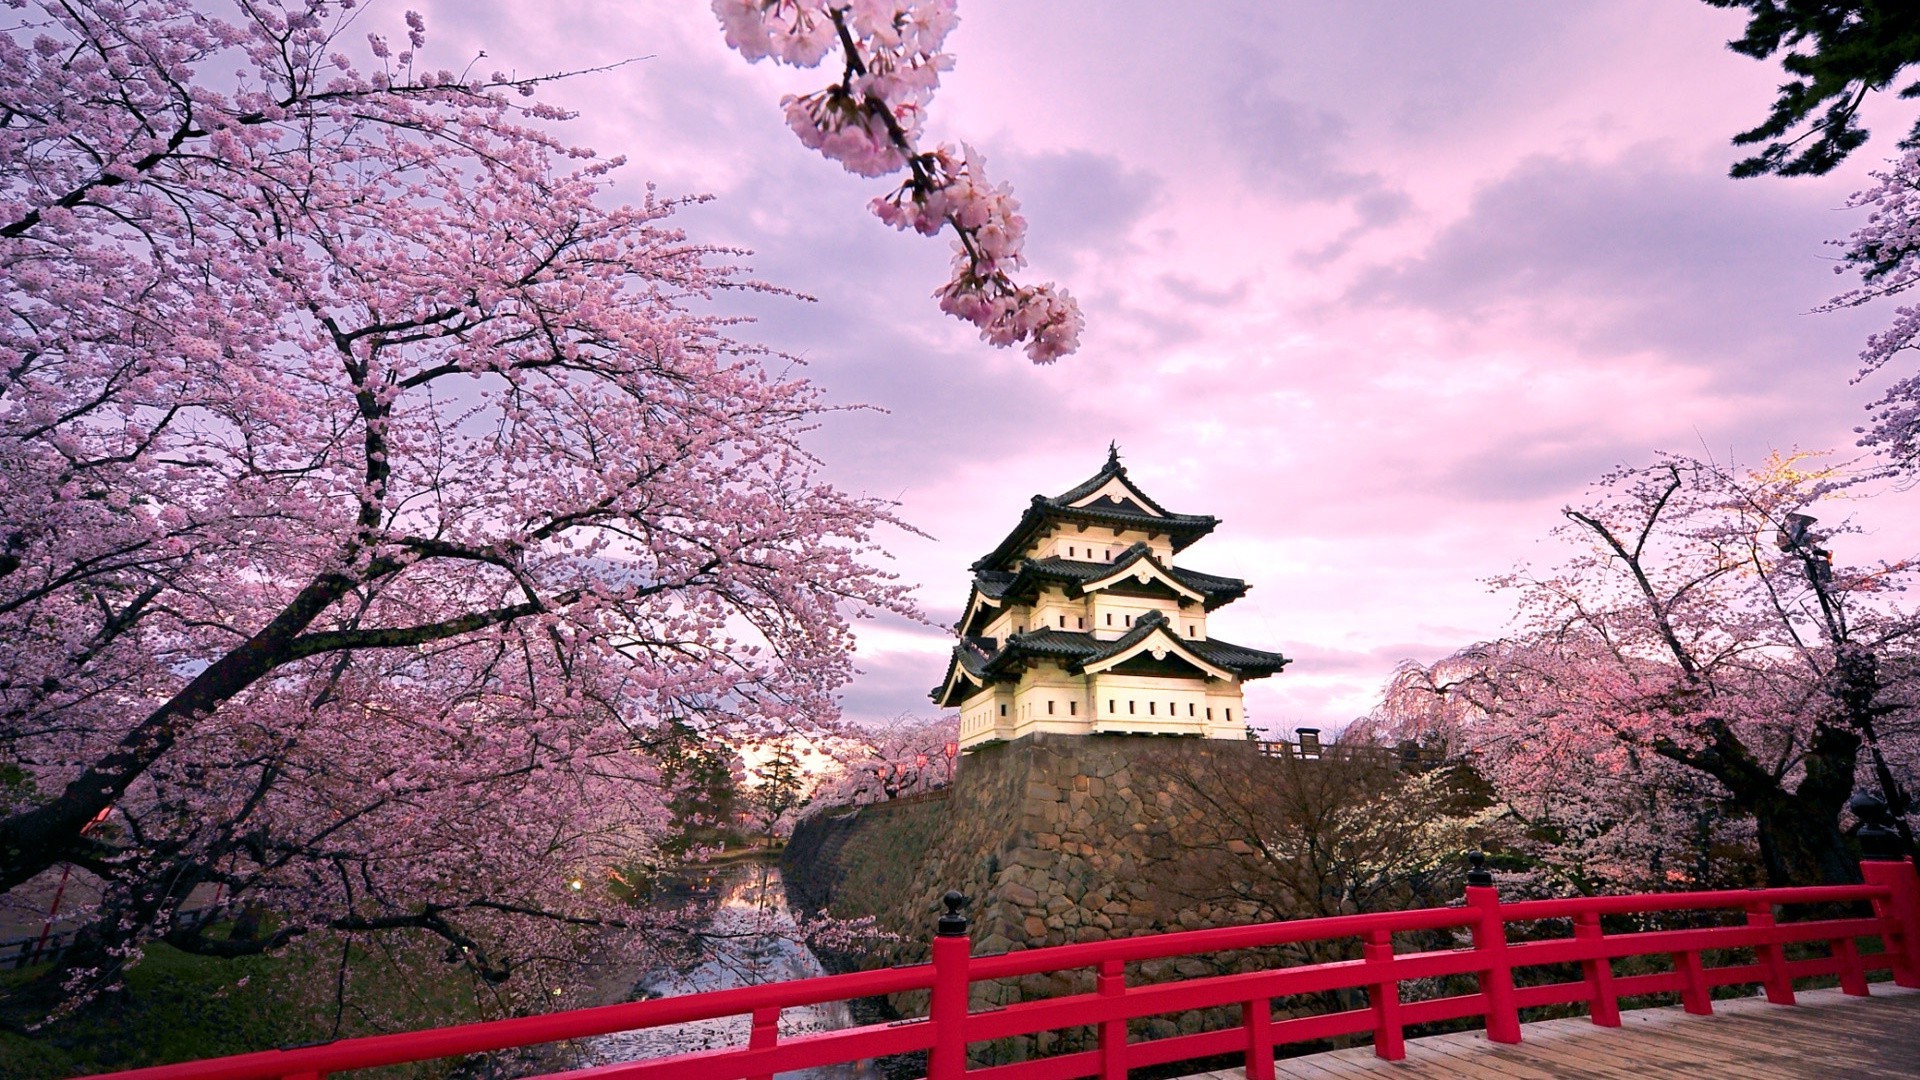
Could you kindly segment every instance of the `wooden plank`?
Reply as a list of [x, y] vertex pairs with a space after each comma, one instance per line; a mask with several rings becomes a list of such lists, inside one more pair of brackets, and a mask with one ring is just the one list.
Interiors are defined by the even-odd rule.
[[1520, 1080], [1556, 1080], [1552, 1071], [1528, 1062], [1526, 1052], [1521, 1046], [1491, 1043], [1482, 1030], [1425, 1040], [1409, 1041], [1409, 1060], [1416, 1044], [1423, 1043], [1436, 1054], [1431, 1064], [1451, 1070], [1450, 1075], [1465, 1077], [1481, 1077]]
[[[1598, 1028], [1583, 1016], [1523, 1025], [1524, 1042], [1517, 1045], [1492, 1044], [1481, 1030], [1409, 1040], [1404, 1062], [1381, 1062], [1367, 1046], [1277, 1061], [1275, 1080], [1631, 1080], [1645, 1076], [1693, 1080], [1920, 1080], [1920, 991], [1874, 983], [1872, 997], [1850, 997], [1837, 990], [1802, 991], [1795, 1006], [1775, 1006], [1758, 997], [1716, 1001], [1714, 1016], [1687, 1016], [1678, 1006], [1625, 1012], [1619, 1029]], [[1238, 1070], [1225, 1070], [1193, 1080], [1242, 1080]]]
[[[1523, 1028], [1523, 1035], [1530, 1058], [1560, 1075], [1575, 1075], [1616, 1080], [1632, 1080], [1637, 1077], [1692, 1077], [1692, 1070], [1683, 1064], [1638, 1052], [1619, 1042], [1620, 1031], [1613, 1029], [1598, 1029], [1583, 1019], [1578, 1021], [1557, 1021]], [[1631, 1068], [1622, 1063], [1629, 1060]]]

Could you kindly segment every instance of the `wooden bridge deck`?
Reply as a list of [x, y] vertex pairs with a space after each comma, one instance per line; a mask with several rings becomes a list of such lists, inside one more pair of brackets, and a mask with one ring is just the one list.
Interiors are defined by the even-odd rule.
[[[1275, 1080], [1427, 1080], [1587, 1080], [1663, 1077], [1696, 1080], [1876, 1080], [1880, 1078], [1920, 1078], [1920, 991], [1876, 983], [1869, 998], [1847, 997], [1837, 990], [1800, 991], [1796, 1007], [1769, 1005], [1761, 997], [1715, 1001], [1713, 1016], [1688, 1016], [1678, 1006], [1624, 1012], [1620, 1029], [1598, 1028], [1583, 1016], [1525, 1024], [1520, 1045], [1493, 1044], [1482, 1030], [1409, 1040], [1403, 1062], [1380, 1061], [1368, 1046], [1277, 1061]], [[1191, 1080], [1243, 1080], [1241, 1069], [1231, 1069], [1187, 1078]]]

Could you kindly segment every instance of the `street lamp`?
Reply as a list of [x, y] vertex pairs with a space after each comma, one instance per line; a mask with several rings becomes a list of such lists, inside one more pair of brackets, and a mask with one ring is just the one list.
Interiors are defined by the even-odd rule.
[[1818, 519], [1810, 515], [1792, 512], [1783, 518], [1775, 540], [1780, 551], [1798, 556], [1828, 624], [1828, 639], [1834, 651], [1831, 691], [1848, 722], [1863, 736], [1883, 797], [1871, 800], [1885, 813], [1889, 808], [1900, 838], [1911, 850], [1915, 841], [1904, 817], [1911, 804], [1908, 795], [1887, 765], [1873, 721], [1876, 714], [1890, 710], [1874, 703], [1883, 685], [1879, 677], [1875, 649], [1849, 639], [1843, 614], [1838, 611], [1827, 591], [1832, 579], [1832, 552], [1813, 543], [1812, 527]]
[[1818, 520], [1814, 516], [1798, 513], [1791, 513], [1785, 516], [1776, 535], [1776, 544], [1782, 552], [1800, 554], [1808, 577], [1817, 588], [1831, 582], [1833, 553], [1812, 543], [1811, 528]]

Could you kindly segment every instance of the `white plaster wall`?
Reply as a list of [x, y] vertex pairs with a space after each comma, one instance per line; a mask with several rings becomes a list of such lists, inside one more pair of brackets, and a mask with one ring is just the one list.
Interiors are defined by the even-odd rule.
[[[1224, 710], [1231, 707], [1235, 717], [1241, 716], [1239, 687], [1213, 679], [1173, 680], [1148, 676], [1101, 673], [1089, 680], [1096, 709], [1094, 731], [1135, 731], [1165, 733], [1204, 734], [1222, 725]], [[1214, 709], [1212, 721], [1208, 716], [1208, 708]]]
[[961, 705], [961, 737], [959, 742], [962, 749], [990, 740], [1012, 738], [1014, 689], [1004, 684], [995, 684], [964, 700]]
[[[1120, 637], [1132, 628], [1132, 622], [1148, 612], [1157, 612], [1176, 623], [1183, 615], [1178, 600], [1143, 597], [1118, 596], [1103, 591], [1092, 594], [1088, 599], [1090, 610], [1089, 627], [1097, 639], [1110, 640]], [[1191, 610], [1204, 626], [1204, 611], [1196, 605]]]

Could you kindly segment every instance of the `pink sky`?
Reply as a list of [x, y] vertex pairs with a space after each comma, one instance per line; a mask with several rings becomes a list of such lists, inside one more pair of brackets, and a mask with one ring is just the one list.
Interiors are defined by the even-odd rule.
[[[832, 418], [811, 445], [841, 486], [898, 500], [902, 517], [931, 535], [884, 538], [937, 627], [867, 623], [846, 712], [857, 719], [929, 713], [973, 560], [996, 544], [1034, 493], [1057, 494], [1097, 470], [1115, 439], [1134, 478], [1169, 509], [1224, 519], [1181, 563], [1253, 582], [1250, 596], [1213, 617], [1215, 635], [1296, 658], [1283, 675], [1249, 686], [1248, 714], [1266, 728], [1335, 727], [1366, 711], [1396, 661], [1432, 659], [1505, 630], [1513, 603], [1481, 583], [1521, 561], [1558, 562], [1557, 511], [1607, 468], [1669, 450], [1755, 463], [1774, 448], [1849, 449], [1877, 384], [1848, 385], [1861, 342], [1891, 311], [1809, 312], [1843, 287], [1826, 245], [1860, 220], [1843, 206], [1907, 125], [1897, 105], [1868, 114], [1877, 137], [1831, 178], [1728, 181], [1729, 137], [1763, 116], [1780, 72], [1724, 50], [1742, 17], [1689, 2], [1174, 4], [962, 0], [954, 70], [932, 106], [931, 135], [981, 147], [995, 179], [1011, 181], [1030, 221], [1030, 279], [1060, 282], [1081, 301], [1088, 323], [1080, 353], [1048, 368], [986, 346], [927, 299], [946, 274], [947, 244], [892, 233], [864, 210], [890, 184], [854, 178], [804, 149], [782, 125], [778, 95], [824, 85], [826, 74], [749, 66], [726, 49], [706, 4], [498, 0], [411, 0], [428, 15], [430, 62], [541, 71], [645, 60], [562, 84], [550, 97], [583, 112], [568, 137], [630, 160], [621, 189], [715, 195], [682, 219], [695, 238], [753, 248], [757, 274], [818, 299], [726, 298], [723, 307], [759, 317], [758, 340], [801, 357], [836, 401], [882, 407]], [[1875, 554], [1894, 554], [1920, 511], [1911, 492], [1854, 504]], [[399, 20], [398, 5], [369, 13], [369, 30]]]

